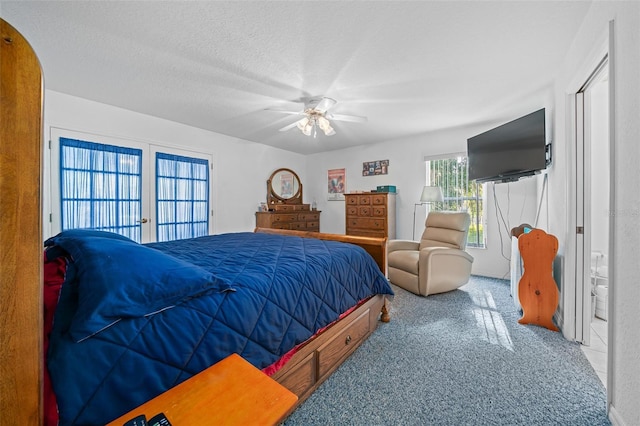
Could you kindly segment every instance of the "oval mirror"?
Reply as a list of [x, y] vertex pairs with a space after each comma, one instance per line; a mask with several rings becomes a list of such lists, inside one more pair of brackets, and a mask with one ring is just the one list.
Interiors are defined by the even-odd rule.
[[267, 182], [269, 203], [277, 202], [294, 204], [302, 202], [302, 185], [299, 178], [295, 172], [289, 169], [281, 168], [272, 173], [271, 177]]

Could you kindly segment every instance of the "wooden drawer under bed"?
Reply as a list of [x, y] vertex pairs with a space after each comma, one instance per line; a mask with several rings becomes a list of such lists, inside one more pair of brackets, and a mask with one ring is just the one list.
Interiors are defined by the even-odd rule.
[[370, 310], [367, 310], [358, 317], [346, 328], [334, 336], [331, 340], [319, 347], [317, 351], [318, 359], [318, 375], [321, 377], [329, 372], [335, 364], [352, 352], [355, 347], [359, 346], [365, 337], [370, 334], [369, 321]]
[[271, 377], [279, 383], [297, 395], [299, 399], [296, 406], [308, 398], [313, 391], [336, 370], [343, 361], [356, 350], [377, 327], [381, 310], [386, 303], [386, 297], [382, 295], [375, 295], [340, 321], [335, 323], [318, 336], [303, 347], [277, 372]]

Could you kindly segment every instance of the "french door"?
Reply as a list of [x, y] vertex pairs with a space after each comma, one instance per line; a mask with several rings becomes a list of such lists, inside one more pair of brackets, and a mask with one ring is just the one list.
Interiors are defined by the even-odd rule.
[[50, 131], [50, 218], [52, 235], [69, 228], [91, 228], [115, 231], [143, 243], [212, 234], [212, 226], [210, 201], [212, 193], [210, 181], [212, 159], [210, 154], [191, 151], [121, 138], [85, 133], [52, 127]]

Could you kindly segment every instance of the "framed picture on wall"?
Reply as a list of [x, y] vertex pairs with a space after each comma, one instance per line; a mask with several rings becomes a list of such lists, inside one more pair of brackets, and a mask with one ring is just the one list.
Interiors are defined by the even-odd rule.
[[333, 201], [344, 200], [344, 196], [346, 185], [346, 175], [345, 170], [347, 170], [343, 168], [341, 169], [336, 169], [328, 170], [328, 200]]
[[384, 175], [388, 174], [389, 160], [380, 160], [367, 162], [363, 162], [363, 166], [362, 175], [365, 176]]

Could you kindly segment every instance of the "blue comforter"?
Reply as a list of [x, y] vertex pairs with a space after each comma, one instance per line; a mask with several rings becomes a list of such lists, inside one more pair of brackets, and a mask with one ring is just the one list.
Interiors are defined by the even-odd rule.
[[393, 294], [388, 282], [369, 255], [359, 247], [348, 244], [287, 236], [252, 233], [225, 234], [171, 242], [140, 245], [120, 236], [92, 231], [66, 231], [46, 241], [45, 246], [63, 248], [71, 257], [55, 316], [47, 362], [58, 403], [61, 424], [105, 424], [233, 353], [238, 353], [261, 370], [274, 363], [287, 352], [314, 335], [317, 330], [337, 320], [341, 314], [373, 294]]

